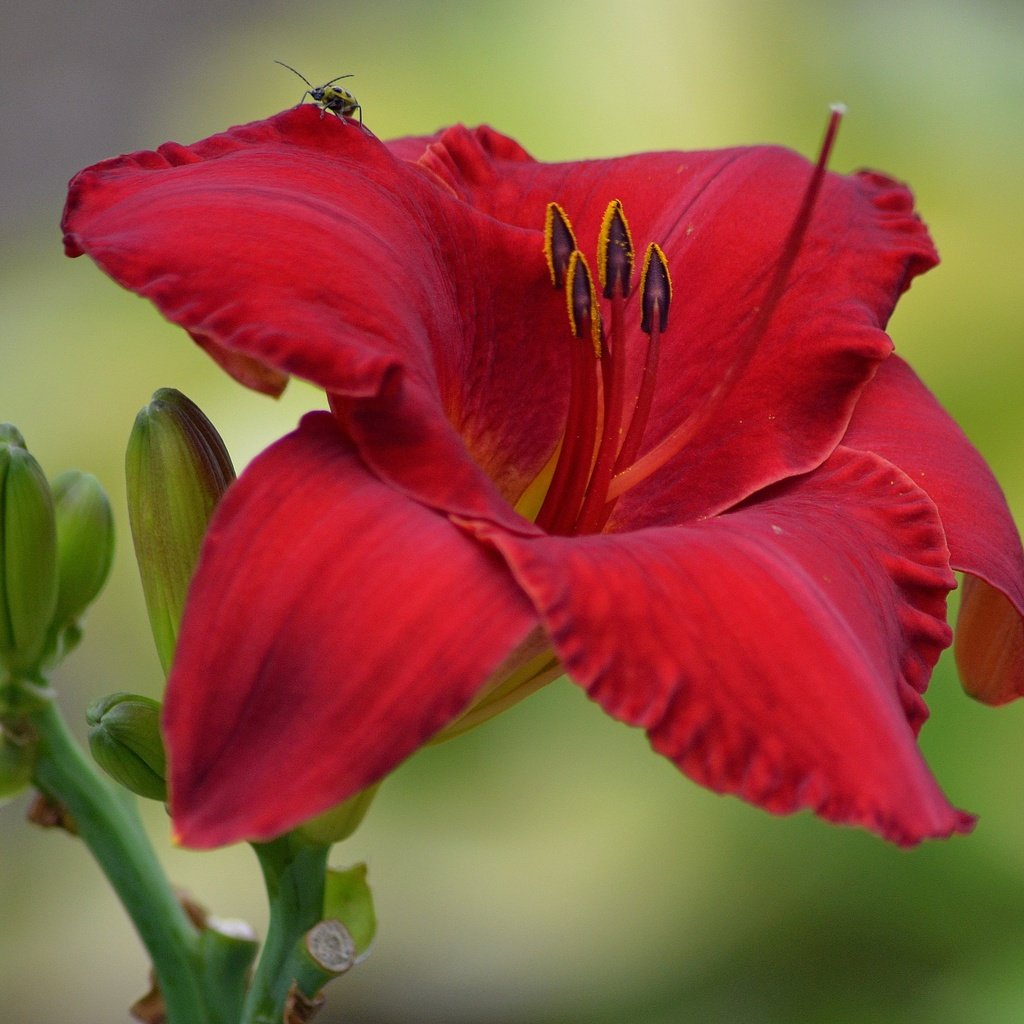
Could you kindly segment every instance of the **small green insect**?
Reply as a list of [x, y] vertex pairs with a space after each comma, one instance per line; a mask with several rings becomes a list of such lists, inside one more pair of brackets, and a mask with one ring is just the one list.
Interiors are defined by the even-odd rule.
[[332, 84], [342, 79], [354, 76], [350, 74], [341, 75], [320, 86], [314, 87], [308, 79], [294, 68], [276, 59], [275, 62], [285, 67], [303, 80], [309, 88], [301, 95], [300, 104], [308, 94], [321, 108], [321, 118], [326, 110], [332, 112], [341, 120], [345, 117], [351, 117], [357, 110], [359, 113], [359, 121], [362, 125], [362, 108], [353, 94], [342, 87]]

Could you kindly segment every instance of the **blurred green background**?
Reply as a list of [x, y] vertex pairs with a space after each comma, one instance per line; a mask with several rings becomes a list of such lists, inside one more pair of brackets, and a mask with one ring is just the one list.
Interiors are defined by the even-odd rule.
[[[316, 83], [349, 70], [368, 125], [382, 137], [430, 131], [454, 121], [493, 123], [544, 160], [773, 141], [814, 154], [831, 100], [849, 104], [832, 167], [875, 166], [912, 182], [945, 264], [913, 287], [891, 324], [897, 344], [989, 458], [1016, 512], [1024, 515], [1024, 428], [1021, 269], [1024, 264], [1024, 8], [1018, 0], [955, 2], [532, 2], [218, 3], [43, 2], [4, 9], [1, 35], [3, 259], [0, 281], [0, 418], [17, 422], [50, 475], [73, 466], [97, 473], [115, 501], [121, 538], [112, 581], [89, 621], [85, 643], [57, 680], [64, 710], [78, 728], [90, 698], [120, 688], [158, 695], [162, 680], [144, 616], [123, 506], [122, 452], [135, 412], [158, 386], [179, 386], [218, 423], [239, 466], [322, 400], [298, 384], [279, 403], [241, 390], [144, 302], [121, 291], [87, 262], [63, 259], [57, 226], [67, 177], [94, 160], [175, 139], [184, 143], [296, 103], [300, 85], [272, 59], [292, 63]], [[414, 757], [384, 788], [363, 829], [336, 860], [368, 859], [382, 924], [373, 957], [332, 988], [324, 1024], [671, 1024], [675, 1022], [1020, 1022], [1024, 1016], [1024, 706], [989, 711], [963, 698], [949, 658], [936, 672], [922, 746], [952, 801], [982, 816], [975, 835], [906, 852], [803, 815], [784, 820], [698, 789], [563, 680], [476, 733]], [[25, 799], [0, 810], [0, 1018], [7, 1021], [121, 1024], [146, 983], [146, 963], [133, 934], [92, 863], [71, 839], [25, 826]], [[163, 812], [151, 807], [151, 829], [174, 879], [220, 915], [265, 922], [255, 862], [244, 847], [202, 855], [169, 849]]]

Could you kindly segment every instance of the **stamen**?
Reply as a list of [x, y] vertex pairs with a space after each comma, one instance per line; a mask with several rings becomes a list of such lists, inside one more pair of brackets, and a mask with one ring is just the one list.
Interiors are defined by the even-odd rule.
[[608, 206], [603, 217], [598, 242], [598, 269], [603, 295], [611, 300], [611, 345], [606, 344], [601, 354], [603, 409], [601, 440], [574, 531], [578, 533], [592, 532], [598, 527], [605, 505], [605, 497], [623, 440], [623, 416], [626, 363], [624, 305], [630, 290], [634, 258], [632, 239], [620, 200], [613, 200]]
[[582, 449], [582, 434], [585, 418], [583, 414], [583, 403], [585, 399], [584, 370], [580, 355], [589, 356], [586, 346], [574, 342], [570, 360], [570, 390], [565, 431], [553, 474], [535, 521], [541, 528], [551, 532], [556, 515], [563, 505], [571, 473]]
[[631, 235], [620, 201], [616, 199], [609, 204], [603, 217], [599, 235], [597, 265], [603, 295], [607, 298], [612, 298], [616, 291], [616, 285], [621, 296], [628, 296], [634, 260], [634, 250]]
[[824, 183], [828, 161], [845, 108], [838, 104], [833, 106], [817, 161], [782, 249], [774, 273], [755, 317], [739, 344], [737, 356], [726, 373], [702, 404], [700, 410], [695, 410], [656, 446], [635, 462], [615, 475], [609, 486], [608, 499], [612, 500], [644, 480], [682, 450], [718, 411], [742, 372], [749, 363], [766, 332], [783, 293], [805, 237], [815, 205]]
[[[648, 335], [641, 378], [623, 439], [609, 477], [604, 483], [603, 492], [607, 494], [612, 478], [630, 465], [639, 451], [652, 406], [660, 354], [660, 335], [667, 328], [669, 303], [671, 298], [671, 283], [666, 256], [659, 246], [651, 242], [646, 251], [641, 278], [642, 331]], [[613, 511], [617, 498], [607, 498], [599, 513], [592, 513], [583, 525], [589, 528], [586, 532], [599, 532], [603, 530]]]
[[641, 277], [641, 297], [642, 317], [641, 330], [649, 336], [642, 375], [629, 425], [615, 465], [615, 473], [620, 473], [632, 463], [640, 448], [652, 405], [660, 353], [660, 336], [667, 328], [672, 289], [667, 258], [658, 244], [651, 243], [646, 250]]
[[608, 487], [611, 481], [618, 452], [622, 442], [623, 424], [622, 419], [625, 385], [625, 361], [624, 297], [616, 287], [611, 298], [611, 336], [601, 354], [601, 371], [603, 402], [603, 422], [600, 443], [596, 460], [586, 488], [583, 505], [575, 525], [575, 533], [595, 532], [606, 501]]
[[596, 291], [588, 265], [580, 252], [576, 250], [571, 253], [566, 271], [565, 284], [568, 314], [573, 334], [578, 338], [584, 337], [584, 331], [590, 334], [596, 357], [601, 358], [603, 331]]
[[549, 488], [535, 520], [538, 526], [552, 533], [565, 533], [572, 529], [589, 478], [596, 440], [599, 407], [597, 370], [602, 356], [602, 327], [596, 292], [589, 269], [581, 253], [574, 251], [569, 259], [565, 277], [565, 286], [569, 319], [575, 338], [590, 337], [590, 344], [574, 344], [570, 360], [570, 400], [562, 445]]
[[[639, 448], [650, 411], [659, 355], [659, 338], [666, 326], [671, 287], [665, 255], [657, 245], [648, 246], [642, 273], [642, 329], [649, 335], [637, 394], [629, 404], [631, 415], [625, 420], [626, 337], [625, 308], [635, 258], [630, 231], [620, 201], [614, 200], [605, 211], [599, 237], [598, 263], [603, 290], [611, 305], [611, 335], [605, 339], [596, 290], [586, 260], [577, 249], [569, 252], [562, 276], [571, 331], [577, 339], [590, 335], [591, 347], [575, 345], [570, 360], [570, 391], [565, 430], [560, 447], [547, 466], [550, 480], [534, 522], [554, 534], [587, 533], [602, 529], [615, 504], [608, 499], [608, 488], [616, 471], [630, 462]], [[554, 203], [548, 205], [545, 246], [553, 278], [559, 275], [556, 251], [572, 238], [566, 214]]]
[[646, 252], [641, 277], [641, 295], [642, 317], [641, 330], [650, 335], [654, 329], [653, 322], [657, 318], [657, 330], [663, 332], [667, 329], [668, 311], [672, 295], [672, 288], [667, 259], [662, 249], [656, 243], [651, 243]]
[[600, 371], [602, 360], [591, 346], [579, 343], [575, 346], [574, 359], [578, 364], [580, 403], [577, 425], [572, 434], [572, 446], [567, 453], [567, 475], [561, 492], [554, 495], [550, 526], [538, 517], [537, 524], [556, 534], [570, 534], [573, 530], [591, 473], [597, 441], [597, 432], [601, 411], [600, 388]]
[[573, 252], [577, 250], [576, 240], [568, 216], [558, 203], [550, 202], [546, 210], [544, 236], [544, 250], [553, 286], [557, 289], [563, 287], [568, 266]]

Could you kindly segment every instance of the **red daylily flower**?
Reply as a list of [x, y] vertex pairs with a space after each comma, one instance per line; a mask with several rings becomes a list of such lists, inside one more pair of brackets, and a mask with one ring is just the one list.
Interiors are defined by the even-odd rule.
[[[994, 703], [1024, 692], [1024, 556], [1003, 499], [984, 462], [892, 348], [883, 329], [900, 293], [937, 259], [906, 188], [878, 174], [828, 175], [787, 150], [763, 147], [543, 165], [487, 127], [388, 143], [306, 106], [186, 147], [173, 144], [96, 165], [73, 180], [64, 223], [69, 254], [87, 253], [120, 284], [148, 297], [242, 383], [274, 395], [294, 373], [327, 391], [333, 412], [314, 413], [250, 464], [216, 511], [189, 598], [165, 703], [172, 811], [180, 839], [197, 848], [277, 834], [372, 785], [431, 737], [468, 726], [564, 671], [613, 717], [646, 730], [654, 746], [699, 783], [781, 813], [807, 808], [834, 822], [863, 825], [902, 845], [971, 828], [972, 818], [947, 803], [914, 741], [927, 713], [922, 696], [938, 654], [951, 641], [944, 610], [955, 567], [969, 573], [960, 664], [972, 689]], [[653, 247], [645, 280], [626, 297], [615, 282], [630, 235]], [[609, 299], [595, 296], [574, 239], [588, 256], [608, 254]], [[565, 298], [548, 277], [566, 275], [579, 341], [570, 334]], [[666, 322], [668, 291], [663, 254], [676, 290]]]

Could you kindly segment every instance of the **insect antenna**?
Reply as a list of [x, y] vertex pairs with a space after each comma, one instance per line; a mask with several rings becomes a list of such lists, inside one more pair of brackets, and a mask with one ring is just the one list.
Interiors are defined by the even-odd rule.
[[274, 62], [275, 62], [291, 71], [299, 77], [309, 86], [310, 90], [314, 89], [311, 82], [303, 75], [291, 66], [286, 64], [285, 63], [275, 59]]
[[354, 74], [346, 74], [340, 75], [332, 79], [328, 82], [324, 84], [324, 87], [330, 85], [339, 80], [350, 77], [354, 77]]

